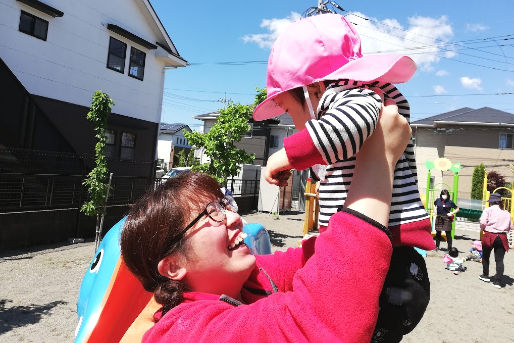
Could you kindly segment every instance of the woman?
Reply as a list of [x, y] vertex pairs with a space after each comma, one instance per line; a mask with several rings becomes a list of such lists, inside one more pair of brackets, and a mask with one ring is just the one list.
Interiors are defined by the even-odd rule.
[[390, 232], [387, 227], [395, 165], [410, 138], [410, 129], [406, 120], [392, 111], [383, 111], [377, 129], [358, 154], [353, 186], [349, 193], [344, 208], [333, 216], [326, 231], [318, 237], [307, 240], [301, 247], [270, 255], [252, 256], [242, 241], [242, 220], [224, 199], [214, 179], [200, 173], [184, 173], [170, 180], [135, 204], [130, 212], [121, 236], [121, 249], [126, 264], [163, 307], [154, 317], [159, 321], [144, 335], [143, 342], [249, 341], [254, 342], [325, 341], [365, 342], [371, 339], [378, 313], [379, 296], [388, 270], [392, 249]]
[[435, 223], [436, 237], [435, 235], [436, 243], [436, 249], [439, 249], [441, 237], [441, 232], [445, 230], [448, 248], [448, 252], [452, 247], [452, 237], [451, 233], [452, 229], [452, 224], [455, 214], [459, 212], [459, 209], [455, 203], [450, 199], [450, 195], [448, 189], [443, 189], [440, 194], [440, 197], [433, 202], [436, 208], [436, 214]]
[[497, 193], [492, 193], [488, 201], [491, 205], [484, 210], [480, 218], [480, 227], [484, 232], [482, 239], [482, 256], [483, 274], [478, 277], [485, 282], [490, 282], [489, 271], [489, 260], [491, 252], [494, 248], [494, 253], [496, 265], [496, 274], [492, 284], [497, 288], [501, 288], [505, 285], [502, 279], [504, 271], [504, 265], [503, 261], [505, 253], [509, 248], [507, 237], [507, 232], [513, 228], [511, 217], [509, 212], [503, 209], [503, 204], [501, 199], [501, 195]]

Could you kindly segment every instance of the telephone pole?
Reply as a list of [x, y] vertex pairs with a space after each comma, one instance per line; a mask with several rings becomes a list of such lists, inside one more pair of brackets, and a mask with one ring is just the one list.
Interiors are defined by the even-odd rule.
[[317, 6], [315, 7], [310, 7], [304, 12], [303, 16], [305, 17], [326, 13], [332, 13], [345, 12], [345, 10], [338, 4], [334, 1], [324, 0], [318, 0]]

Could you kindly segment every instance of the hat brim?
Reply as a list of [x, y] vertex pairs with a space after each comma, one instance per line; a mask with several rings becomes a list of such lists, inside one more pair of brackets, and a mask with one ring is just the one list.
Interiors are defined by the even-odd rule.
[[[350, 79], [351, 80], [368, 82], [377, 81], [393, 83], [401, 83], [406, 82], [412, 77], [416, 70], [416, 64], [410, 57], [401, 55], [386, 55], [370, 54], [351, 61], [333, 72], [323, 77], [317, 79], [313, 82], [328, 80]], [[273, 101], [276, 96], [290, 90], [286, 89], [281, 92], [274, 94], [258, 105], [254, 111], [253, 116], [254, 120], [259, 121], [268, 119], [284, 113], [284, 110]], [[307, 86], [305, 85], [299, 85], [296, 87]]]

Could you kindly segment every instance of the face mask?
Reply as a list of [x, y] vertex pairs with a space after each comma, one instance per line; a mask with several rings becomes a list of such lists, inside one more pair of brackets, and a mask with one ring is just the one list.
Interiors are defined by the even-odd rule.
[[308, 90], [306, 86], [303, 86], [304, 95], [307, 106], [308, 107], [311, 119], [316, 119], [313, 109], [311, 101], [309, 95]]
[[442, 199], [445, 200], [447, 199], [447, 195], [442, 195]]

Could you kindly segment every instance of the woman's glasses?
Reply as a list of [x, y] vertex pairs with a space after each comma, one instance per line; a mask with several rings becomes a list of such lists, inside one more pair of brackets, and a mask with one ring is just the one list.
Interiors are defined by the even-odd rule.
[[224, 223], [226, 216], [226, 211], [237, 213], [238, 207], [234, 199], [230, 196], [226, 196], [218, 201], [214, 201], [207, 204], [204, 210], [194, 219], [182, 230], [176, 235], [172, 242], [174, 243], [181, 239], [189, 229], [195, 225], [203, 216], [208, 216], [210, 224], [213, 226], [220, 226], [223, 221]]

